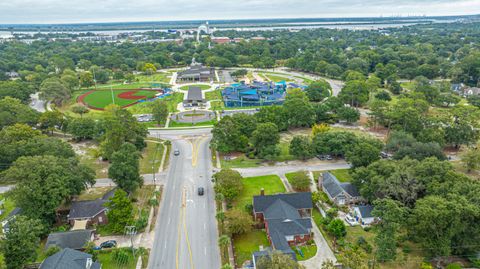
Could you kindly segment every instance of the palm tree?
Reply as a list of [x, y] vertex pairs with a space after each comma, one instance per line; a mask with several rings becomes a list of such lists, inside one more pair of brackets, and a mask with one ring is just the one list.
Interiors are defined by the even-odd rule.
[[221, 235], [218, 240], [219, 244], [223, 250], [224, 252], [224, 257], [228, 257], [228, 246], [230, 243], [230, 237], [227, 235]]
[[229, 264], [225, 264], [220, 268], [223, 269], [233, 269], [233, 267]]

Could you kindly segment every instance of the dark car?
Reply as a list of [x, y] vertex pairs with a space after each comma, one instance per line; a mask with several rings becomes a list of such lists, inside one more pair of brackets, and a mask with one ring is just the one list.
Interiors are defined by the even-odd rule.
[[177, 148], [174, 152], [175, 157], [176, 156], [179, 156], [180, 154], [180, 152]]
[[112, 248], [117, 246], [117, 242], [114, 240], [109, 240], [107, 241], [106, 241], [100, 244], [100, 247], [103, 248]]
[[198, 190], [198, 194], [199, 196], [203, 196], [204, 194], [204, 188], [203, 187], [199, 187]]

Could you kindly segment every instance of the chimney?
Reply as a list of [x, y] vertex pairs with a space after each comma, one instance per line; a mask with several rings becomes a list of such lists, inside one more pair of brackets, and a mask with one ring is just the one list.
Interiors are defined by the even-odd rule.
[[91, 268], [93, 264], [93, 260], [91, 258], [87, 258], [85, 267], [86, 269], [90, 269]]
[[265, 194], [264, 188], [261, 188], [260, 195], [262, 196], [266, 195]]

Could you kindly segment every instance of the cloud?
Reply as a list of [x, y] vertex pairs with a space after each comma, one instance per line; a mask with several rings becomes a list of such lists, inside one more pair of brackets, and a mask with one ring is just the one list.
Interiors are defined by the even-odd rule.
[[0, 23], [62, 23], [85, 22], [132, 21], [190, 20], [260, 18], [311, 17], [352, 17], [406, 15], [455, 15], [480, 13], [480, 1], [476, 0], [344, 0], [242, 0], [149, 0], [136, 1], [124, 0], [6, 0], [0, 2]]

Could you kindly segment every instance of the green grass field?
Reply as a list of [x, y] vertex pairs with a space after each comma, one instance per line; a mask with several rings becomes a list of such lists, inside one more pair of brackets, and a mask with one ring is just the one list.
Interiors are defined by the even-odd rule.
[[207, 90], [211, 88], [211, 86], [209, 85], [199, 84], [195, 84], [197, 85], [188, 85], [180, 87], [181, 90], [188, 91], [189, 87], [198, 87], [202, 90]]
[[[85, 103], [92, 107], [102, 109], [109, 105], [113, 103], [120, 106], [126, 106], [134, 103], [138, 101], [138, 100], [120, 98], [118, 95], [130, 91], [128, 90], [117, 90], [113, 89], [113, 102], [112, 99], [112, 90], [97, 90], [86, 96], [83, 99]], [[157, 91], [143, 90], [139, 90], [132, 96], [144, 96], [147, 98], [151, 98], [155, 96], [158, 92]]]
[[143, 174], [151, 174], [152, 172], [152, 168], [153, 166], [153, 171], [157, 172], [159, 168], [161, 161], [162, 156], [164, 149], [163, 145], [158, 143], [150, 142], [146, 142], [147, 146], [144, 150], [142, 154], [142, 158], [140, 160], [140, 173]]
[[268, 176], [248, 177], [243, 179], [243, 183], [244, 187], [242, 192], [240, 196], [236, 199], [235, 206], [242, 209], [246, 207], [244, 206], [253, 202], [253, 195], [259, 195], [261, 188], [264, 188], [266, 195], [269, 195], [279, 193], [283, 193], [286, 191], [284, 186], [281, 180], [278, 176], [274, 175], [266, 175]]
[[251, 260], [253, 252], [258, 251], [260, 246], [268, 247], [270, 245], [265, 232], [260, 230], [256, 230], [248, 233], [233, 237], [233, 241], [235, 250], [235, 259], [237, 267], [240, 268], [243, 263], [248, 260]]
[[228, 160], [223, 159], [225, 158], [221, 158], [220, 163], [221, 161], [221, 166], [224, 168], [241, 168], [258, 167], [261, 163], [264, 160], [258, 159], [252, 159], [248, 158], [244, 155], [240, 155], [234, 159]]
[[289, 81], [291, 81], [292, 80], [287, 77], [286, 77], [279, 75], [268, 73], [264, 73], [263, 75], [267, 78], [274, 82]]

